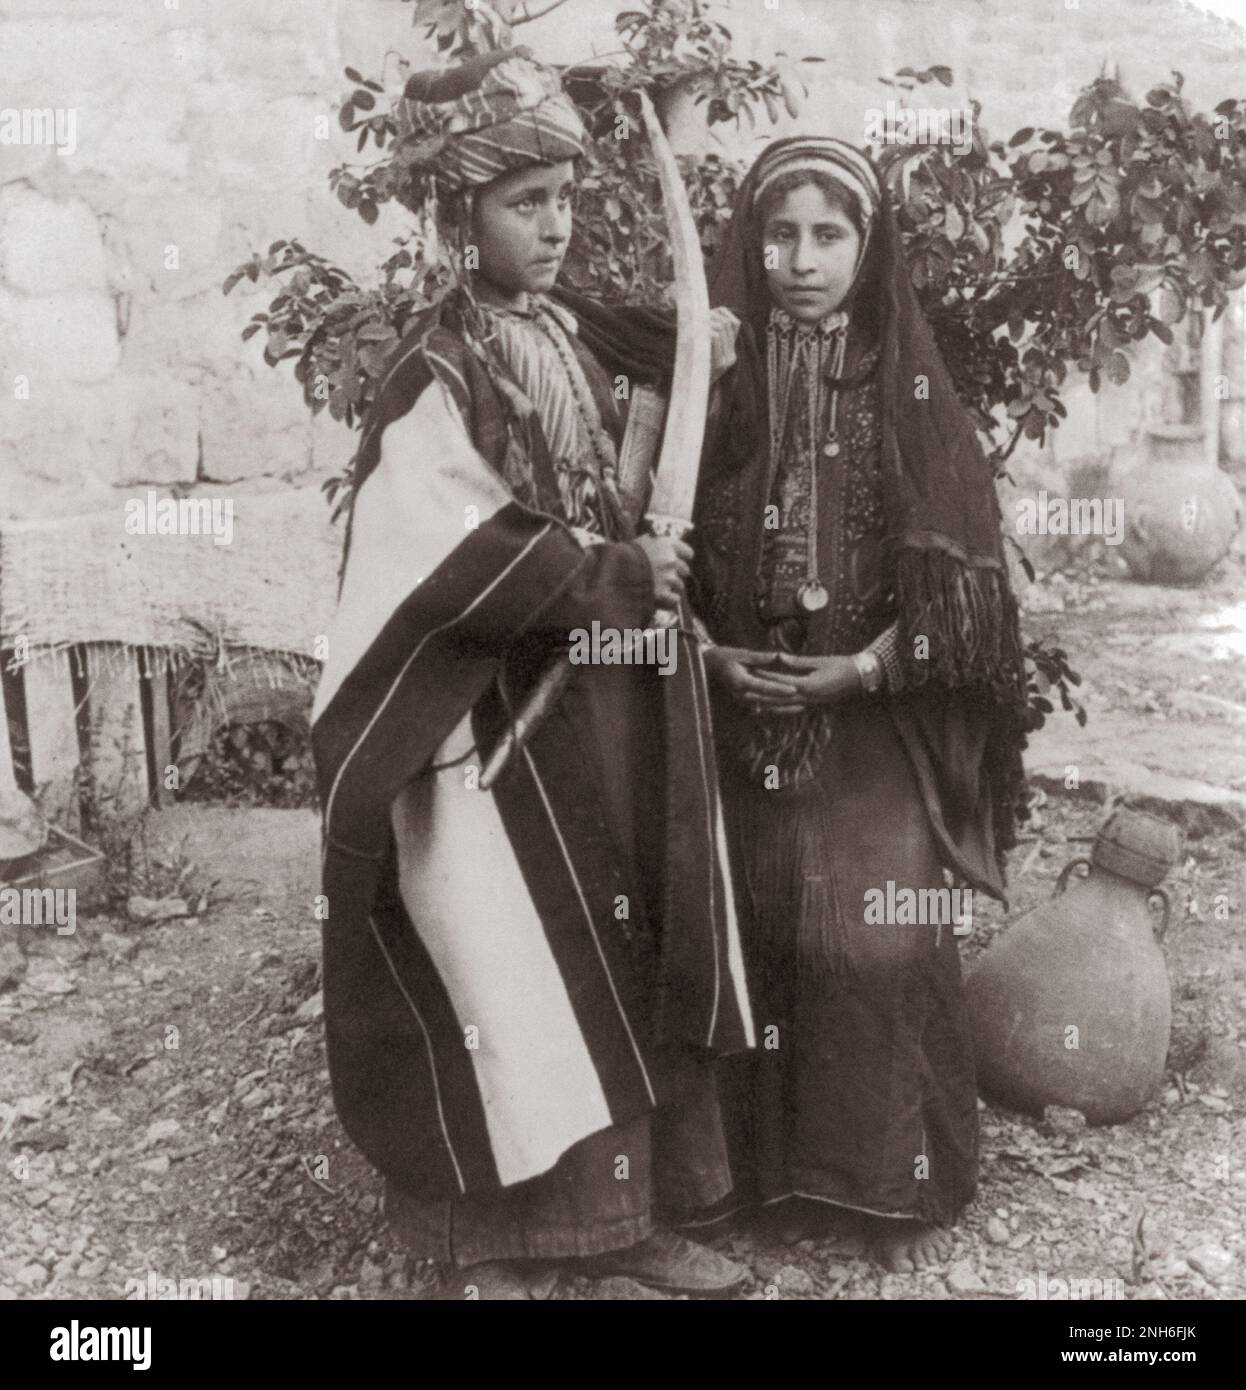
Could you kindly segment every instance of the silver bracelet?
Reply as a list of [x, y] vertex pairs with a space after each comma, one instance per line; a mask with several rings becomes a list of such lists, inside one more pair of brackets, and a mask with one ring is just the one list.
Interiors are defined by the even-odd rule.
[[874, 695], [882, 689], [884, 682], [884, 671], [882, 661], [876, 653], [868, 650], [854, 654], [853, 661], [861, 681], [862, 690], [865, 695]]

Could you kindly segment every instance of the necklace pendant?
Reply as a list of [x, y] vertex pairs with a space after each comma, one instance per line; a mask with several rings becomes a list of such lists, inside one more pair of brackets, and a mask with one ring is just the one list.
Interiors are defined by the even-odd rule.
[[830, 458], [836, 457], [840, 452], [840, 445], [836, 439], [832, 438], [827, 440], [822, 447], [821, 451], [824, 456]]
[[797, 590], [796, 598], [798, 605], [806, 612], [812, 613], [824, 609], [829, 601], [829, 594], [827, 588], [818, 579], [808, 579]]

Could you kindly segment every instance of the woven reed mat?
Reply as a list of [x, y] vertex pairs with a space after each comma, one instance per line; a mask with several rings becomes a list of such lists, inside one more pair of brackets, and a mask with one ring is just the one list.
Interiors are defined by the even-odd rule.
[[[127, 534], [124, 497], [106, 512], [51, 520], [0, 522], [0, 639], [6, 646], [23, 635], [32, 650], [80, 642], [111, 642], [208, 653], [228, 644], [312, 655], [317, 636], [326, 632], [334, 609], [343, 528], [329, 525], [330, 508], [318, 487], [259, 495], [234, 495], [232, 544], [216, 545], [211, 534], [191, 535]], [[147, 489], [135, 489], [128, 495], [146, 500]]]

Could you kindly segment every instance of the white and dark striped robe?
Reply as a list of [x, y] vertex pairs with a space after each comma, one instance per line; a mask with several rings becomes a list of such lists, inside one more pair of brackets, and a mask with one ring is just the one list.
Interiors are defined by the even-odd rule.
[[[581, 666], [559, 708], [491, 791], [479, 790], [474, 773], [506, 722], [499, 680], [512, 704], [573, 626], [646, 627], [654, 601], [646, 559], [623, 543], [585, 545], [562, 520], [516, 500], [482, 450], [498, 438], [487, 379], [455, 334], [439, 325], [404, 339], [365, 431], [340, 603], [312, 718], [323, 816], [324, 948], [327, 1046], [335, 1099], [346, 1130], [374, 1164], [407, 1190], [427, 1200], [514, 1184], [545, 1172], [574, 1142], [659, 1104], [670, 1059], [735, 1052], [753, 1043], [714, 772], [705, 677], [697, 647], [680, 635], [675, 674]], [[638, 863], [609, 802], [658, 768], [664, 783], [646, 803], [661, 810], [658, 863]], [[637, 970], [636, 935], [620, 922], [619, 902], [643, 916], [656, 941], [654, 974]], [[601, 711], [642, 710], [650, 723], [623, 729], [615, 747]], [[644, 743], [656, 737], [649, 768]]]

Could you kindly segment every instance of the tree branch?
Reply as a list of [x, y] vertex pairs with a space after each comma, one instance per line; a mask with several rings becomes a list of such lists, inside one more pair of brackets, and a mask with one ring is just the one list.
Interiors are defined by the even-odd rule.
[[509, 22], [512, 28], [540, 18], [565, 4], [568, 0], [553, 0], [545, 8], [534, 13], [530, 13], [525, 6], [523, 17], [513, 19]]
[[1024, 427], [1021, 423], [1015, 427], [1012, 437], [1004, 449], [998, 456], [995, 461], [998, 464], [1005, 463], [1009, 458], [1013, 452], [1023, 433]]

